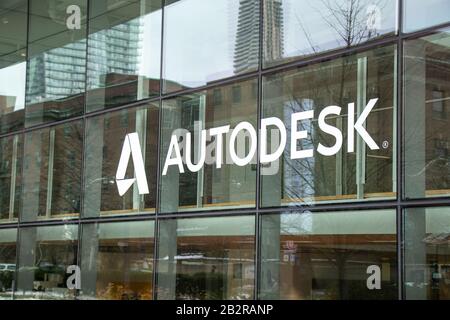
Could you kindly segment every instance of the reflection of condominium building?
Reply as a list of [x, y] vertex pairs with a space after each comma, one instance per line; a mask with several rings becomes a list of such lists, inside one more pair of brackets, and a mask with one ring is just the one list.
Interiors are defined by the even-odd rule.
[[[260, 15], [260, 2], [256, 0], [240, 0], [237, 31], [234, 58], [234, 68], [236, 73], [240, 73], [249, 69], [249, 66], [258, 64], [259, 50], [259, 34], [257, 29], [259, 25]], [[264, 25], [265, 32], [263, 41], [267, 44], [265, 47], [264, 56], [270, 60], [282, 58], [283, 48], [283, 18], [282, 5], [280, 0], [264, 1]]]
[[271, 0], [269, 1], [264, 1], [264, 12], [263, 10], [264, 18], [264, 37], [263, 41], [265, 44], [263, 47], [263, 55], [266, 60], [275, 61], [280, 60], [283, 56], [283, 26], [284, 22], [282, 0]]
[[82, 113], [84, 104], [83, 98], [85, 75], [85, 61], [86, 40], [81, 40], [76, 42], [67, 44], [64, 46], [39, 53], [29, 59], [27, 67], [27, 85], [25, 102], [27, 106], [26, 118], [29, 125], [40, 122], [68, 117], [78, 115]]
[[[90, 34], [88, 40], [88, 60], [86, 72], [86, 43], [85, 39], [43, 52], [31, 58], [28, 65], [27, 92], [26, 104], [32, 108], [40, 109], [37, 104], [44, 103], [44, 108], [48, 116], [58, 118], [58, 112], [79, 112], [83, 105], [83, 94], [87, 80], [87, 90], [94, 90], [93, 97], [97, 88], [112, 87], [108, 94], [113, 97], [134, 95], [131, 100], [136, 99], [136, 77], [139, 67], [139, 58], [143, 27], [141, 19], [136, 19]], [[62, 105], [67, 106], [72, 105], [69, 111], [63, 111]], [[126, 85], [131, 82], [131, 88]]]
[[82, 40], [77, 42], [68, 44], [62, 47], [53, 49], [40, 53], [30, 59], [28, 66], [27, 89], [26, 101], [27, 105], [52, 100], [59, 100], [84, 92], [85, 70], [86, 59], [85, 61], [86, 41]]
[[234, 56], [234, 68], [236, 73], [239, 73], [248, 70], [249, 66], [258, 65], [259, 37], [257, 30], [253, 30], [254, 28], [258, 28], [260, 16], [259, 1], [251, 0], [240, 0], [238, 23]]
[[98, 88], [104, 86], [112, 85], [121, 80], [121, 76], [128, 75], [136, 75], [139, 67], [139, 58], [141, 47], [141, 43], [143, 36], [143, 25], [142, 20], [138, 18], [91, 34], [89, 36], [88, 61], [88, 88]]

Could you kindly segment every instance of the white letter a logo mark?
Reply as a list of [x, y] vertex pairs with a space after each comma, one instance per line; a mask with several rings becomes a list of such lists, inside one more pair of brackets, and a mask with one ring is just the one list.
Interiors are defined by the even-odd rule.
[[[147, 194], [149, 193], [142, 155], [138, 134], [135, 132], [126, 135], [123, 146], [121, 154], [119, 163], [116, 174], [116, 180], [118, 191], [120, 196], [123, 196], [133, 184], [136, 180], [138, 185], [139, 194]], [[131, 155], [132, 158], [135, 172], [135, 178], [125, 179], [125, 176], [129, 161]]]

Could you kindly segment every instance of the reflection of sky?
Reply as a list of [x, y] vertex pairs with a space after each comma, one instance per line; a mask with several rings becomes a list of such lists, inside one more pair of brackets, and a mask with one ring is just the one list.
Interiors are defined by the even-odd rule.
[[0, 96], [12, 96], [16, 97], [14, 111], [24, 108], [25, 96], [25, 85], [26, 67], [26, 63], [22, 62], [2, 69], [0, 69]]
[[[343, 33], [343, 28], [338, 25], [330, 12], [330, 8], [336, 10], [342, 5], [346, 9], [350, 2], [346, 0], [330, 1], [309, 1], [289, 0], [283, 2], [284, 42], [284, 48], [285, 56], [292, 56], [300, 54], [310, 54], [314, 52], [313, 48], [318, 51], [328, 50], [343, 45], [342, 37], [338, 33]], [[364, 0], [360, 2], [361, 13], [357, 16], [359, 21], [365, 20], [367, 8], [372, 5], [377, 5], [381, 11], [380, 24], [380, 29], [378, 32], [383, 33], [395, 30], [395, 16], [396, 10], [395, 1], [385, 0]], [[337, 19], [344, 20], [342, 15]], [[331, 28], [329, 24], [334, 25]]]
[[178, 82], [186, 86], [192, 86], [201, 85], [208, 81], [233, 75], [233, 56], [237, 25], [237, 18], [239, 6], [239, 0], [216, 0], [212, 1], [196, 0], [182, 0], [166, 7], [165, 22], [165, 45], [164, 49], [165, 61], [164, 71], [165, 79]]
[[425, 1], [421, 0], [408, 0], [410, 1], [404, 1], [405, 20], [404, 18], [405, 26], [405, 31], [410, 32], [422, 28], [443, 23], [448, 22], [449, 18], [450, 6], [450, 0], [429, 0]]
[[143, 23], [142, 50], [140, 50], [140, 54], [138, 59], [139, 63], [139, 75], [149, 78], [158, 79], [160, 76], [160, 52], [161, 24], [161, 10], [158, 10], [143, 17]]

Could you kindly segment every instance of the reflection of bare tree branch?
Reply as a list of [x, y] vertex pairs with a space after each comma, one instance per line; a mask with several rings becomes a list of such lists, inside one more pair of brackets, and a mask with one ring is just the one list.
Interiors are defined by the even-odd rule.
[[[350, 0], [342, 2], [338, 1], [321, 0], [322, 5], [327, 9], [325, 10], [316, 8], [322, 17], [323, 21], [333, 30], [337, 33], [346, 46], [356, 45], [373, 36], [367, 24], [367, 15], [364, 10], [367, 6], [367, 1], [355, 0]], [[386, 6], [386, 1], [381, 0], [373, 3], [376, 7], [383, 8]]]
[[317, 51], [313, 43], [312, 37], [308, 30], [306, 30], [306, 29], [300, 18], [299, 18], [297, 14], [296, 13], [295, 17], [297, 21], [297, 22], [302, 30], [313, 52], [313, 53], [317, 53]]
[[[314, 76], [310, 76], [307, 68], [305, 72], [301, 92], [296, 88], [289, 88], [284, 81], [273, 83], [279, 86], [280, 92], [290, 90], [288, 101], [284, 102], [284, 106], [286, 114], [302, 111], [306, 108], [301, 102], [306, 98], [314, 101], [314, 109], [319, 108], [328, 101], [341, 106], [347, 104], [350, 96], [356, 96], [354, 84], [356, 80], [356, 67], [355, 60], [343, 56], [339, 65], [327, 63], [316, 67]], [[342, 168], [337, 168], [332, 158], [327, 160], [318, 158], [322, 161], [309, 161], [309, 159], [291, 160], [287, 155], [283, 162], [285, 175], [284, 179], [295, 176], [297, 183], [285, 181], [283, 188], [284, 197], [301, 199], [309, 195], [315, 196], [320, 195], [337, 195], [338, 183], [334, 178], [333, 172], [345, 169], [340, 184], [343, 195], [356, 192], [355, 185], [356, 159], [345, 155], [341, 149], [342, 163]], [[369, 37], [373, 36], [367, 22], [368, 15], [366, 11], [367, 1], [357, 0], [341, 1], [321, 0], [321, 9], [317, 8], [326, 24], [338, 34], [341, 40], [348, 46], [357, 44]], [[330, 136], [317, 129], [317, 120], [313, 120], [309, 128], [304, 128], [313, 133], [303, 140], [304, 146], [311, 145], [317, 145], [319, 141], [323, 144], [331, 143]], [[366, 166], [366, 176], [376, 177], [379, 171], [383, 172], [391, 166], [393, 162], [379, 160], [375, 166]], [[316, 53], [317, 49], [313, 44], [312, 37], [300, 18], [296, 16], [299, 27], [307, 39], [312, 51]], [[342, 114], [331, 121], [336, 121], [335, 125], [343, 132], [346, 114]], [[381, 9], [386, 6], [386, 1], [381, 0], [371, 4], [377, 6]], [[379, 187], [373, 184], [374, 190]], [[288, 125], [286, 130], [290, 131]]]

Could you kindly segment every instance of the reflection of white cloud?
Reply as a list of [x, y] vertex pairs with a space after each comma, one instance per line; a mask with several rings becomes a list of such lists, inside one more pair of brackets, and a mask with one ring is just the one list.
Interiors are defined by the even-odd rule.
[[12, 96], [16, 98], [15, 102], [14, 111], [19, 110], [24, 108], [25, 98], [25, 88], [26, 66], [26, 62], [22, 62], [2, 69], [0, 69], [0, 96]]

